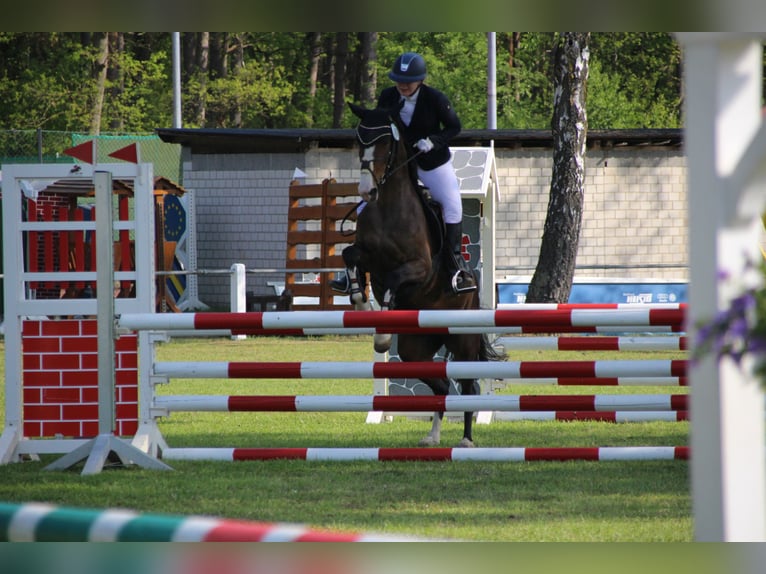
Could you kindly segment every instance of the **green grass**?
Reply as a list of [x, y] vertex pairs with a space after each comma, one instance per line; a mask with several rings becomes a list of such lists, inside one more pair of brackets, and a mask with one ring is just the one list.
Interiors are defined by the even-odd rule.
[[[94, 476], [81, 476], [79, 467], [65, 472], [43, 471], [43, 466], [58, 457], [44, 455], [43, 460], [0, 466], [0, 502], [40, 501], [86, 508], [121, 507], [151, 513], [196, 514], [261, 521], [298, 522], [318, 528], [386, 533], [477, 541], [689, 541], [693, 538], [687, 461], [485, 463], [481, 462], [322, 462], [296, 461], [208, 462], [172, 461], [173, 473], [136, 468], [110, 468]], [[170, 446], [413, 447], [428, 430], [430, 423], [402, 416], [381, 424], [365, 424], [366, 413], [176, 413], [160, 422], [160, 430]], [[689, 423], [526, 422], [476, 425], [473, 436], [480, 447], [687, 445]], [[223, 339], [176, 340], [157, 348], [159, 361], [372, 361], [370, 337], [316, 337], [312, 338], [252, 338], [242, 342]], [[175, 380], [157, 390], [162, 394], [370, 394], [373, 383], [365, 380], [187, 380]], [[680, 387], [569, 387], [509, 385], [499, 392], [517, 394], [574, 393], [685, 393]], [[647, 358], [647, 354], [570, 352], [565, 357], [574, 360]], [[454, 446], [462, 435], [462, 423], [446, 423], [442, 436], [442, 446]], [[562, 352], [514, 352], [513, 360], [561, 360]], [[682, 358], [682, 353], [651, 353], [651, 358]]]

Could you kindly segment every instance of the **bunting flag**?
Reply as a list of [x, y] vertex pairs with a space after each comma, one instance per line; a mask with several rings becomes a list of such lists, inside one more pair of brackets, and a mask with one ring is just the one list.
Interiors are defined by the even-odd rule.
[[111, 157], [129, 162], [135, 163], [139, 163], [138, 154], [138, 148], [137, 143], [133, 143], [125, 147], [117, 150], [107, 155]]
[[95, 140], [91, 140], [65, 150], [64, 149], [63, 153], [86, 163], [93, 164], [95, 156]]

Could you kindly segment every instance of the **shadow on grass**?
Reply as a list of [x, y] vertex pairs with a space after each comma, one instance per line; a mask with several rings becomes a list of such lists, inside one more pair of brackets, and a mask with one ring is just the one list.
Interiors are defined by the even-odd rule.
[[[333, 462], [290, 460], [231, 462], [169, 461], [174, 472], [151, 471], [133, 467], [109, 469], [97, 475], [82, 477], [78, 468], [63, 472], [47, 472], [42, 467], [59, 457], [45, 456], [42, 461], [5, 465], [0, 473], [0, 500], [8, 502], [40, 501], [86, 508], [118, 507], [153, 513], [200, 514], [259, 521], [292, 522], [339, 530], [398, 533], [427, 538], [500, 541], [690, 541], [692, 536], [688, 461], [391, 462], [363, 461]], [[171, 418], [159, 426], [171, 447], [414, 447], [430, 426], [430, 422], [399, 417], [388, 423], [365, 425], [361, 414], [292, 413], [280, 414], [227, 413], [220, 418], [210, 414]], [[685, 445], [688, 437], [688, 423], [651, 423], [633, 424], [536, 422], [500, 423], [476, 426], [475, 435], [479, 447], [595, 446], [660, 446]], [[455, 446], [462, 433], [462, 423], [448, 422], [443, 429], [443, 446]]]
[[469, 540], [614, 541], [674, 541], [691, 539], [691, 516], [688, 463], [681, 461], [590, 462], [377, 462], [371, 461], [333, 462], [278, 460], [271, 461], [219, 462], [172, 461], [173, 473], [130, 468], [106, 471], [86, 478], [74, 472], [42, 472], [40, 462], [12, 465], [0, 477], [0, 500], [12, 502], [44, 501], [64, 505], [95, 508], [114, 507], [174, 514], [201, 514], [258, 521], [293, 522], [340, 530], [400, 533], [421, 537]]

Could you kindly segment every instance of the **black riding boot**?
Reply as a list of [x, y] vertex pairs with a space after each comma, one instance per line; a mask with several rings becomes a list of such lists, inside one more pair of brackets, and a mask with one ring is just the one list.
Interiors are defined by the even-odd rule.
[[450, 277], [450, 288], [455, 294], [472, 291], [478, 288], [474, 277], [462, 255], [462, 223], [448, 224], [446, 226], [446, 261], [448, 273]]

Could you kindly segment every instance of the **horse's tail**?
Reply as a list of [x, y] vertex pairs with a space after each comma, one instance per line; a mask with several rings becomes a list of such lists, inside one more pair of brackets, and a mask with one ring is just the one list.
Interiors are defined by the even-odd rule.
[[496, 361], [503, 361], [507, 359], [507, 356], [505, 352], [499, 350], [491, 344], [487, 335], [485, 334], [481, 334], [479, 354], [478, 360], [483, 362]]
[[[490, 342], [488, 335], [484, 333], [480, 335], [480, 344], [478, 356], [478, 360], [483, 362], [496, 361], [503, 361], [507, 359], [506, 353], [493, 346]], [[469, 308], [474, 309], [481, 309], [480, 295], [477, 290]], [[474, 270], [474, 274], [478, 285], [479, 281]]]

